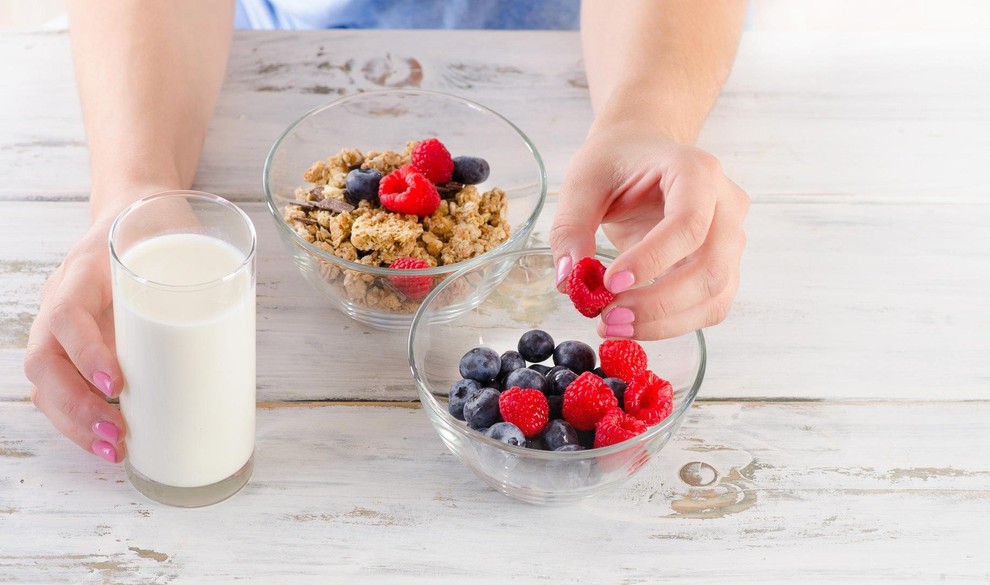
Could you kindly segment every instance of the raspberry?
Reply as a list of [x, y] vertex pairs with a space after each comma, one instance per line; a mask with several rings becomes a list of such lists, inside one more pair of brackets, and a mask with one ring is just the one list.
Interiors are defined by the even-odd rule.
[[440, 197], [435, 185], [412, 165], [405, 165], [381, 179], [379, 186], [379, 196], [382, 206], [393, 212], [424, 217], [433, 213], [439, 205]]
[[647, 356], [643, 347], [635, 341], [626, 339], [607, 339], [600, 345], [599, 352], [601, 367], [607, 377], [618, 378], [627, 382], [647, 369]]
[[662, 379], [650, 370], [646, 370], [630, 380], [624, 395], [624, 405], [627, 413], [643, 421], [648, 425], [654, 425], [666, 418], [672, 412], [673, 388], [669, 381]]
[[626, 413], [617, 407], [608, 410], [595, 426], [594, 448], [601, 448], [621, 442], [636, 436], [646, 431], [647, 427], [646, 423]]
[[443, 144], [436, 138], [431, 138], [420, 142], [412, 151], [411, 156], [412, 165], [427, 178], [435, 184], [442, 184], [450, 181], [454, 170], [454, 163], [449, 152]]
[[538, 390], [512, 387], [499, 395], [499, 407], [503, 420], [517, 426], [527, 438], [532, 438], [540, 434], [549, 420], [549, 409], [548, 402], [544, 394]]
[[603, 264], [595, 258], [585, 257], [578, 262], [573, 269], [568, 279], [567, 292], [576, 309], [583, 315], [590, 318], [598, 316], [603, 308], [613, 301], [614, 295], [605, 288], [603, 278], [606, 269]]
[[603, 380], [591, 372], [584, 372], [568, 385], [564, 393], [562, 412], [565, 420], [569, 422], [576, 430], [591, 430], [608, 409], [617, 407], [617, 400], [610, 387], [605, 384]]
[[[418, 301], [425, 297], [430, 291], [434, 280], [429, 276], [392, 276], [389, 279], [394, 288], [410, 301]], [[429, 263], [422, 259], [408, 257], [404, 257], [396, 260], [389, 266], [393, 269], [424, 269], [430, 267]]]

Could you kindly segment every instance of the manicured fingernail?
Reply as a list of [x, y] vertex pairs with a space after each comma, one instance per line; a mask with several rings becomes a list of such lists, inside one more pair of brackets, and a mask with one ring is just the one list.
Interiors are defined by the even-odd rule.
[[605, 331], [606, 337], [617, 337], [628, 338], [633, 336], [633, 326], [630, 324], [620, 324], [616, 325], [607, 325]]
[[111, 397], [113, 389], [112, 386], [112, 381], [109, 375], [101, 371], [97, 371], [93, 376], [93, 382], [107, 397]]
[[630, 288], [634, 282], [634, 275], [629, 271], [623, 271], [612, 276], [607, 286], [608, 290], [614, 294], [617, 294]]
[[570, 274], [573, 268], [573, 259], [569, 256], [564, 256], [558, 260], [557, 264], [556, 279], [556, 286], [559, 286]]
[[101, 438], [111, 443], [116, 443], [119, 438], [120, 433], [118, 427], [112, 423], [107, 421], [98, 421], [91, 427], [94, 433]]
[[606, 325], [615, 325], [630, 324], [634, 322], [635, 316], [632, 310], [622, 307], [617, 307], [608, 312], [603, 319]]
[[115, 448], [110, 443], [103, 441], [98, 441], [93, 443], [91, 448], [94, 454], [95, 454], [109, 462], [116, 463], [117, 454]]

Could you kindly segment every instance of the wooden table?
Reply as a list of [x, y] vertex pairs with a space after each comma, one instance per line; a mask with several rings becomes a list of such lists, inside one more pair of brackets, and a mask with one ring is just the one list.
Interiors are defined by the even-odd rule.
[[[146, 500], [126, 482], [122, 469], [87, 455], [58, 434], [30, 403], [21, 364], [39, 287], [86, 225], [87, 157], [65, 33], [0, 36], [4, 88], [0, 96], [0, 410], [0, 582], [84, 583], [325, 582], [503, 583], [507, 582], [652, 583], [675, 577], [688, 582], [990, 581], [990, 334], [990, 207], [986, 173], [990, 143], [990, 38], [965, 34], [745, 34], [734, 73], [700, 140], [752, 196], [743, 284], [730, 321], [707, 332], [711, 361], [701, 397], [662, 456], [616, 492], [575, 508], [545, 509], [513, 502], [483, 485], [446, 451], [418, 406], [404, 358], [404, 336], [365, 329], [315, 298], [284, 252], [261, 200], [261, 166], [268, 147], [290, 121], [317, 104], [355, 91], [412, 85], [452, 92], [486, 103], [517, 123], [541, 148], [554, 191], [591, 118], [577, 35], [569, 33], [339, 32], [237, 34], [227, 79], [206, 145], [197, 187], [235, 200], [251, 215], [259, 231], [258, 432], [256, 473], [246, 489], [227, 503], [199, 510], [171, 509]], [[710, 466], [718, 476], [710, 486], [689, 486], [680, 471], [691, 464]], [[534, 236], [544, 243], [554, 208], [553, 195]]]

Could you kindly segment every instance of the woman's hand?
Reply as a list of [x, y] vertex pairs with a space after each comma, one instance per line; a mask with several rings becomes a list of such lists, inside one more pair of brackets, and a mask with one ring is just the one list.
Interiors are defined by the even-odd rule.
[[615, 126], [595, 127], [572, 161], [563, 183], [550, 238], [557, 266], [558, 286], [569, 273], [576, 261], [595, 252], [595, 232], [599, 225], [621, 253], [604, 274], [606, 287], [618, 296], [603, 312], [597, 331], [604, 337], [625, 337], [643, 339], [668, 338], [721, 322], [727, 315], [739, 283], [740, 262], [745, 242], [743, 223], [750, 202], [745, 192], [724, 175], [717, 158], [699, 149], [675, 143], [663, 134], [631, 123]]
[[51, 421], [55, 427], [81, 447], [111, 462], [120, 462], [125, 457], [123, 439], [125, 429], [121, 412], [106, 399], [119, 394], [123, 383], [114, 348], [112, 302], [108, 247], [108, 233], [112, 217], [95, 222], [83, 238], [73, 246], [60, 266], [42, 287], [40, 309], [31, 329], [24, 366], [26, 375], [32, 384], [32, 401]]

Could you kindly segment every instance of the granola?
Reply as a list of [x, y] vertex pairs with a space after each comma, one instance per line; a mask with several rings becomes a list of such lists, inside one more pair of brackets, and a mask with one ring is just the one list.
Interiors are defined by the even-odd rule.
[[[376, 201], [348, 201], [346, 190], [347, 174], [354, 169], [375, 169], [386, 175], [409, 163], [416, 142], [407, 142], [403, 151], [370, 151], [363, 153], [355, 148], [345, 148], [336, 155], [315, 163], [306, 170], [302, 178], [311, 184], [298, 187], [295, 192], [296, 201], [285, 205], [283, 219], [299, 236], [322, 250], [346, 260], [370, 266], [387, 267], [400, 258], [407, 257], [422, 259], [432, 267], [451, 265], [488, 252], [508, 240], [510, 233], [507, 211], [508, 200], [505, 192], [497, 188], [481, 191], [476, 186], [450, 182], [436, 187], [442, 198], [435, 212], [425, 217], [396, 213], [384, 208]], [[419, 304], [404, 297], [385, 278], [323, 262], [321, 268], [322, 276], [337, 287], [349, 301], [389, 312], [413, 312]]]

